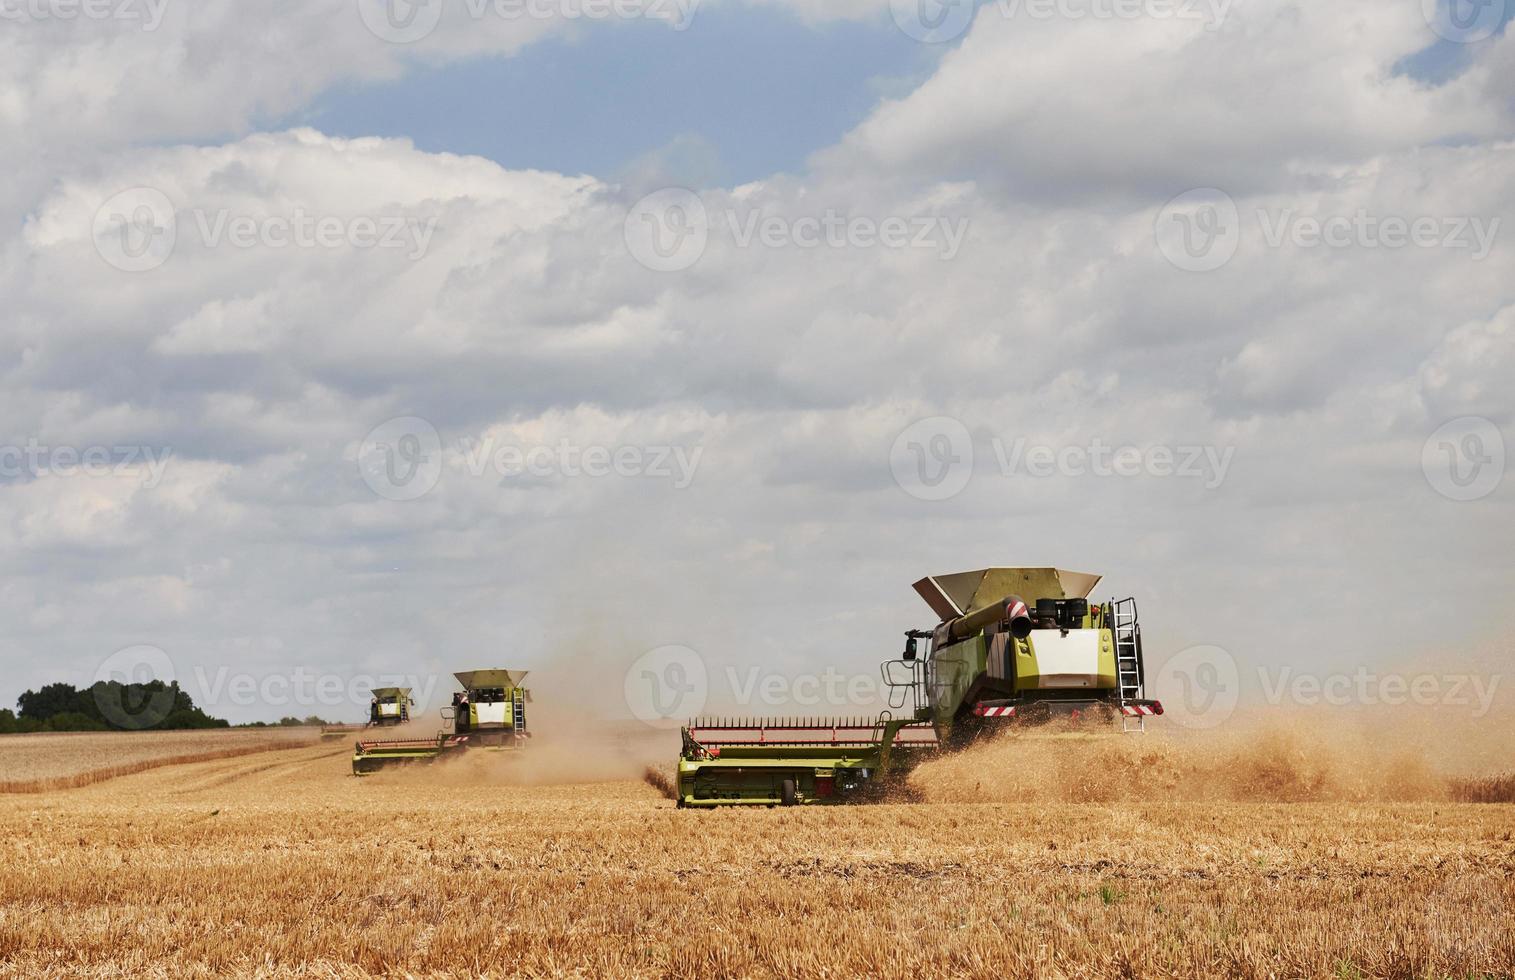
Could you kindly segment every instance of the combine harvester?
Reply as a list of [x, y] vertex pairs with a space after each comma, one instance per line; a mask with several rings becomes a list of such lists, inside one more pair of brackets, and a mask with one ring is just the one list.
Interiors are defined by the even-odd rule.
[[[1092, 605], [1088, 599], [1100, 576], [1048, 568], [993, 568], [924, 578], [913, 586], [941, 621], [933, 630], [908, 631], [904, 655], [881, 666], [891, 706], [873, 721], [820, 721], [696, 720], [682, 731], [683, 748], [678, 768], [678, 806], [830, 804], [879, 794], [934, 750], [960, 748], [1009, 728], [1061, 718], [1077, 722], [1120, 722], [1122, 731], [1144, 731], [1146, 717], [1163, 714], [1160, 702], [1145, 698], [1142, 644], [1134, 598]], [[929, 653], [922, 659], [917, 648], [920, 640], [930, 640]]]
[[370, 709], [369, 727], [399, 726], [410, 721], [410, 708], [414, 706], [410, 688], [388, 687], [374, 689]]
[[515, 751], [525, 746], [530, 738], [526, 722], [526, 704], [531, 701], [529, 690], [522, 685], [527, 672], [502, 669], [463, 671], [454, 675], [464, 690], [453, 695], [452, 706], [443, 709], [443, 718], [453, 722], [453, 732], [439, 732], [434, 738], [416, 739], [358, 740], [351, 766], [355, 775], [367, 775], [386, 766], [453, 758], [470, 751]]
[[326, 724], [321, 727], [320, 733], [323, 738], [332, 738], [375, 727], [397, 726], [410, 722], [409, 708], [414, 706], [410, 688], [388, 687], [373, 689], [370, 707], [370, 718], [366, 724]]

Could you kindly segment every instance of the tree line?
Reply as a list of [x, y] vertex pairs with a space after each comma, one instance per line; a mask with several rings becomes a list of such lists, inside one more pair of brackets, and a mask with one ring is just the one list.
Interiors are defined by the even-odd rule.
[[[192, 698], [176, 682], [151, 681], [126, 684], [115, 681], [101, 681], [82, 689], [62, 682], [45, 685], [38, 690], [27, 690], [18, 699], [18, 711], [0, 708], [0, 735], [32, 733], [131, 730], [183, 730], [233, 727], [228, 721], [211, 716], [194, 704]], [[322, 717], [313, 715], [305, 718], [286, 716], [275, 722], [258, 721], [234, 726], [249, 728], [316, 726], [328, 724]]]
[[38, 690], [27, 690], [18, 699], [18, 712], [0, 708], [0, 734], [58, 731], [169, 730], [227, 728], [230, 722], [207, 715], [177, 683], [152, 680], [147, 682], [125, 684], [115, 681], [101, 681], [82, 689], [62, 682], [45, 685]]

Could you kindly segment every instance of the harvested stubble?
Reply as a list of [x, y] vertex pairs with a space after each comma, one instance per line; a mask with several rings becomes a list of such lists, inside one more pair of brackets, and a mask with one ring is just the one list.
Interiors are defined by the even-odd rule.
[[318, 737], [314, 729], [213, 730], [127, 733], [45, 733], [0, 737], [0, 758], [4, 758], [0, 778], [0, 793], [35, 793], [76, 788], [160, 767], [229, 758], [307, 745]]
[[0, 885], [0, 964], [16, 975], [375, 974], [665, 976], [1507, 976], [1514, 975], [1515, 807], [1449, 803], [949, 803], [709, 812], [681, 811], [637, 778], [570, 786], [516, 785], [507, 768], [480, 784], [438, 779], [434, 770], [395, 771], [358, 781], [347, 775], [346, 749], [326, 745], [268, 756], [173, 767], [68, 792], [0, 799], [0, 839], [9, 852]]

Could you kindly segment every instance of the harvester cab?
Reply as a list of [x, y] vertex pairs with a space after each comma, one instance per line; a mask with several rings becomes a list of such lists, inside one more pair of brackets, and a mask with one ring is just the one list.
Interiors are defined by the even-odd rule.
[[765, 805], [843, 801], [898, 779], [934, 749], [961, 747], [1004, 726], [1040, 722], [1056, 717], [1122, 723], [1122, 731], [1144, 730], [1145, 718], [1162, 713], [1161, 703], [1145, 698], [1141, 636], [1133, 598], [1092, 605], [1088, 598], [1101, 577], [1058, 569], [998, 567], [921, 579], [914, 587], [941, 620], [933, 630], [908, 630], [903, 655], [881, 665], [890, 705], [875, 721], [698, 719], [684, 730], [678, 782], [679, 806]]
[[406, 723], [410, 720], [410, 708], [414, 706], [410, 688], [387, 687], [373, 689], [370, 707], [369, 726], [394, 726]]
[[455, 756], [466, 751], [484, 750], [495, 751], [521, 749], [530, 739], [526, 718], [526, 705], [531, 702], [530, 691], [523, 685], [528, 672], [503, 669], [487, 669], [455, 673], [455, 677], [463, 689], [453, 695], [452, 704], [442, 709], [443, 719], [452, 721], [453, 732], [440, 732], [433, 738], [374, 740], [359, 740], [352, 761], [354, 775], [364, 775], [390, 765], [432, 761]]

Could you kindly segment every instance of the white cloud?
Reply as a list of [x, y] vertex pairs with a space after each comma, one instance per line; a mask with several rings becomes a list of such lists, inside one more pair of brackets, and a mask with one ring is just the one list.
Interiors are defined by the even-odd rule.
[[[1154, 648], [1218, 642], [1243, 658], [1391, 656], [1443, 640], [1448, 622], [1475, 634], [1507, 584], [1510, 484], [1476, 506], [1439, 498], [1419, 468], [1425, 437], [1451, 415], [1483, 414], [1515, 437], [1509, 394], [1512, 246], [1500, 232], [1481, 259], [1461, 248], [1269, 243], [1270, 228], [1337, 217], [1492, 219], [1515, 214], [1515, 159], [1487, 85], [1492, 45], [1465, 80], [1433, 91], [1391, 76], [1387, 67], [1423, 42], [1413, 6], [1253, 4], [1213, 35], [1167, 24], [1002, 24], [991, 11], [918, 93], [881, 109], [810, 172], [702, 195], [711, 233], [700, 259], [683, 272], [650, 272], [627, 249], [625, 219], [635, 193], [595, 178], [507, 171], [485, 160], [422, 152], [401, 139], [340, 140], [306, 129], [163, 147], [135, 145], [215, 126], [214, 91], [231, 131], [273, 106], [296, 106], [332, 78], [400, 71], [405, 56], [438, 57], [516, 41], [437, 33], [434, 51], [403, 56], [349, 39], [311, 53], [339, 12], [312, 5], [260, 40], [242, 7], [167, 23], [156, 42], [102, 38], [98, 105], [73, 45], [31, 55], [38, 98], [0, 109], [36, 145], [89, 149], [25, 192], [25, 221], [1, 243], [5, 443], [173, 449], [163, 479], [10, 476], [0, 488], [1, 614], [18, 627], [0, 650], [17, 691], [145, 641], [189, 664], [425, 671], [485, 658], [541, 665], [591, 634], [629, 662], [646, 647], [686, 642], [722, 665], [794, 657], [869, 673], [924, 616], [906, 586], [922, 574], [997, 562], [1047, 562], [1106, 571], [1111, 589], [1144, 596]], [[1051, 448], [1200, 446], [1235, 455], [1219, 487], [1180, 477], [1039, 477], [1001, 471], [999, 453], [1019, 440]], [[1229, 190], [1242, 222], [1235, 256], [1213, 272], [1187, 272], [1166, 259], [1153, 233], [1168, 193], [1204, 184]], [[971, 435], [976, 477], [951, 501], [919, 502], [894, 485], [890, 447], [909, 423], [939, 414], [960, 419]], [[357, 465], [360, 446], [378, 424], [405, 415], [427, 419], [444, 445], [436, 488], [410, 502], [375, 494]], [[139, 186], [159, 189], [174, 207], [175, 248], [156, 269], [114, 269], [96, 248], [96, 211], [116, 194]], [[961, 249], [742, 243], [748, 220], [774, 220], [790, 243], [805, 220], [969, 219]], [[200, 104], [166, 95], [191, 64], [240, 64], [268, 44], [295, 74], [232, 94], [217, 67]], [[513, 449], [572, 447], [576, 459], [522, 475], [469, 461], [478, 443]], [[435, 229], [422, 249], [355, 245], [357, 222], [390, 219]], [[270, 220], [334, 219], [342, 233], [327, 244], [271, 244]], [[586, 448], [639, 452], [635, 475], [574, 475]], [[652, 453], [701, 452], [687, 488], [653, 472]], [[1431, 618], [1418, 601], [1383, 607], [1380, 599], [1455, 580]], [[248, 244], [206, 234], [220, 216], [251, 225]], [[81, 128], [71, 137], [61, 115], [73, 99]]]
[[1485, 88], [1482, 68], [1434, 89], [1393, 71], [1398, 62], [1436, 41], [1416, 4], [1355, 0], [1325, 4], [1277, 0], [1250, 0], [1227, 5], [1219, 25], [1185, 17], [1113, 19], [1032, 16], [1036, 3], [985, 4], [960, 48], [946, 55], [936, 75], [909, 96], [883, 106], [837, 148], [819, 158], [839, 171], [862, 168], [886, 174], [965, 175], [1022, 198], [1089, 201], [1121, 194], [1166, 194], [1219, 183], [1235, 193], [1298, 184], [1297, 167], [1312, 170], [1447, 139], [1469, 139], [1510, 132], [1509, 108], [1501, 97]]

